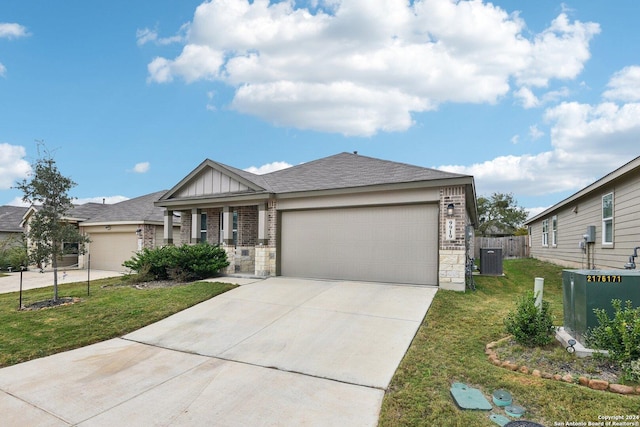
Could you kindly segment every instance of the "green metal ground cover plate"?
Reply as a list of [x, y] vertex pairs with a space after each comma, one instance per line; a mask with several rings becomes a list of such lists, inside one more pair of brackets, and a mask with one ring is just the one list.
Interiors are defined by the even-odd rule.
[[485, 397], [480, 390], [468, 386], [462, 383], [453, 383], [450, 389], [451, 394], [457, 405], [462, 409], [488, 410], [492, 410], [492, 405]]

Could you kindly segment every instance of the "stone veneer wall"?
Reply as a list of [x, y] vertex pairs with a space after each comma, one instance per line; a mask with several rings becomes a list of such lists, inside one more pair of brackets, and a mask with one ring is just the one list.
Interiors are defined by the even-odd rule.
[[[440, 234], [439, 257], [439, 286], [443, 289], [461, 291], [465, 291], [465, 264], [466, 260], [465, 241], [466, 237], [465, 232], [467, 220], [466, 209], [465, 190], [465, 186], [455, 186], [451, 187], [443, 187], [440, 191]], [[447, 213], [447, 207], [451, 202], [455, 206], [453, 218], [456, 220], [455, 236], [455, 240], [446, 240], [447, 232], [446, 234]]]

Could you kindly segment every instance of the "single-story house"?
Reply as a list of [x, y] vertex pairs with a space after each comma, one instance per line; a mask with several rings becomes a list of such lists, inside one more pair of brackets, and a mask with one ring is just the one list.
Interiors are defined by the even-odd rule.
[[530, 253], [532, 257], [558, 264], [570, 268], [581, 268], [616, 269], [623, 268], [634, 248], [640, 246], [640, 156], [560, 202], [526, 221], [529, 230], [530, 242]]
[[[164, 215], [164, 209], [154, 206], [154, 202], [160, 198], [167, 191], [164, 190], [106, 206], [98, 212], [87, 219], [79, 223], [80, 231], [90, 238], [86, 254], [80, 255], [79, 266], [86, 268], [89, 262], [92, 269], [119, 271], [126, 271], [123, 262], [129, 259], [138, 251], [144, 248], [154, 248], [163, 245]], [[173, 222], [177, 232], [180, 228], [180, 218], [174, 218]], [[181, 242], [176, 240], [177, 245]]]
[[22, 244], [23, 240], [24, 230], [20, 225], [24, 215], [28, 209], [27, 207], [11, 206], [0, 206], [0, 247], [7, 245], [11, 246]]
[[[74, 206], [63, 219], [79, 228], [79, 231], [90, 239], [90, 243], [85, 247], [86, 251], [83, 255], [72, 250], [59, 261], [57, 266], [71, 268], [88, 268], [90, 263], [90, 268], [103, 270], [122, 271], [127, 270], [121, 264], [130, 258], [139, 250], [143, 248], [154, 248], [163, 244], [164, 215], [164, 209], [154, 206], [154, 202], [164, 194], [164, 190], [113, 204], [95, 203], [88, 203]], [[33, 206], [25, 210], [20, 226], [22, 232], [27, 231], [30, 217], [39, 207]], [[180, 226], [180, 217], [173, 220], [177, 232]]]
[[342, 153], [266, 174], [258, 175], [206, 159], [157, 201], [156, 206], [165, 208], [165, 243], [175, 242], [173, 221], [174, 213], [179, 212], [182, 219], [179, 238], [188, 243], [200, 242], [221, 243], [227, 252], [230, 265], [225, 273], [245, 273], [258, 276], [282, 275], [296, 277], [357, 280], [439, 286], [447, 289], [464, 290], [465, 262], [472, 236], [472, 225], [477, 223], [476, 195], [473, 177], [348, 153]]
[[[107, 205], [96, 203], [87, 203], [80, 205], [74, 205], [73, 207], [62, 220], [77, 227], [82, 222], [106, 208]], [[65, 248], [67, 252], [58, 261], [58, 267], [77, 268], [82, 266], [79, 260], [79, 255], [77, 249], [77, 243], [62, 243], [68, 248]], [[30, 220], [32, 216], [40, 207], [36, 205], [32, 205], [27, 210], [23, 216], [20, 226], [24, 231], [24, 233], [29, 233], [29, 228]], [[27, 245], [29, 245], [29, 239], [27, 239]]]

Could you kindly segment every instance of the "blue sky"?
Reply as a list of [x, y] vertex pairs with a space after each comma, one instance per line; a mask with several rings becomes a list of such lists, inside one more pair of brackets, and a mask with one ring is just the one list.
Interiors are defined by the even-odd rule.
[[81, 201], [116, 201], [170, 188], [206, 158], [244, 169], [268, 171], [349, 150], [369, 156], [474, 175], [478, 194], [513, 193], [520, 204], [534, 213], [557, 202], [640, 154], [640, 30], [637, 25], [640, 3], [635, 0], [562, 2], [543, 0], [537, 2], [421, 0], [315, 0], [306, 2], [153, 0], [94, 2], [79, 1], [5, 0], [0, 3], [0, 204], [17, 204], [22, 195], [10, 187], [25, 175], [38, 155], [36, 140], [43, 140], [55, 158], [62, 173], [78, 182], [71, 194]]

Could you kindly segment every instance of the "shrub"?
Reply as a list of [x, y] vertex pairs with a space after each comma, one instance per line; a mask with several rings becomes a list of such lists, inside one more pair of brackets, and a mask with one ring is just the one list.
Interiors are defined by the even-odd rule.
[[603, 309], [594, 309], [599, 325], [587, 332], [586, 341], [589, 346], [608, 351], [611, 360], [620, 364], [625, 374], [625, 379], [633, 381], [640, 381], [640, 307], [634, 308], [631, 301], [627, 301], [623, 309], [621, 300], [615, 299], [611, 303], [614, 310], [613, 318], [609, 318], [607, 311]]
[[182, 281], [190, 281], [203, 279], [214, 275], [229, 265], [225, 251], [218, 246], [205, 243], [201, 243], [196, 245], [168, 246], [152, 249], [145, 248], [123, 263], [124, 266], [136, 272], [140, 281], [161, 280], [172, 279]]
[[527, 293], [518, 299], [515, 312], [510, 312], [504, 321], [507, 332], [513, 335], [515, 340], [522, 345], [530, 347], [548, 345], [553, 339], [554, 328], [549, 303], [543, 300], [540, 311], [535, 305], [536, 297], [532, 291], [528, 291]]
[[28, 261], [26, 247], [22, 246], [15, 246], [0, 250], [0, 269], [5, 270], [11, 267], [15, 271], [19, 271], [21, 266], [28, 266]]

